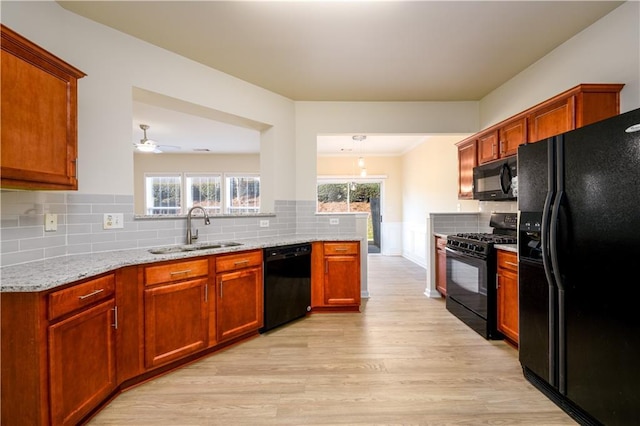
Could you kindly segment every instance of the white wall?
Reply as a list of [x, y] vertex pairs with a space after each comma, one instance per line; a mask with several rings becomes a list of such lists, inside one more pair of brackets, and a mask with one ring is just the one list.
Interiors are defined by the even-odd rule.
[[266, 191], [262, 194], [267, 205], [275, 199], [295, 199], [295, 172], [294, 105], [292, 101], [252, 85], [69, 12], [54, 2], [2, 2], [2, 20], [4, 24], [85, 72], [87, 76], [79, 81], [78, 106], [79, 193], [108, 194], [133, 194], [132, 111], [132, 91], [134, 87], [161, 94], [215, 110], [263, 123], [265, 130], [260, 141], [267, 152], [261, 158], [261, 177]]
[[193, 172], [210, 173], [260, 173], [260, 154], [164, 154], [160, 155], [134, 154], [134, 210], [136, 215], [145, 215], [144, 204], [145, 193], [144, 186], [145, 173]]
[[621, 94], [621, 113], [640, 107], [640, 1], [628, 1], [578, 34], [495, 90], [481, 100], [481, 127], [485, 128], [581, 83], [625, 83]]
[[422, 266], [427, 266], [427, 239], [426, 218], [428, 213], [435, 212], [478, 211], [478, 202], [473, 200], [457, 200], [458, 186], [457, 149], [455, 143], [465, 138], [469, 134], [455, 135], [440, 135], [431, 138], [403, 156], [402, 162], [403, 178], [402, 198], [403, 202], [403, 255]]
[[393, 134], [411, 133], [416, 134], [445, 133], [471, 133], [478, 130], [478, 102], [296, 102], [296, 136], [298, 163], [307, 165], [299, 168], [296, 185], [296, 199], [315, 200], [316, 158], [316, 143], [318, 134], [327, 133], [370, 133]]

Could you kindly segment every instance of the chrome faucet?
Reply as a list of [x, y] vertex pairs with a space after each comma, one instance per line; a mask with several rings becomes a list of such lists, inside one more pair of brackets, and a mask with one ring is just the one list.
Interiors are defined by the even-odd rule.
[[187, 218], [187, 227], [186, 244], [191, 245], [194, 239], [195, 241], [198, 237], [198, 229], [195, 230], [195, 235], [192, 235], [192, 226], [191, 228], [192, 212], [196, 209], [201, 209], [204, 215], [204, 225], [210, 225], [210, 219], [206, 211], [203, 207], [199, 206], [194, 206], [188, 211]]

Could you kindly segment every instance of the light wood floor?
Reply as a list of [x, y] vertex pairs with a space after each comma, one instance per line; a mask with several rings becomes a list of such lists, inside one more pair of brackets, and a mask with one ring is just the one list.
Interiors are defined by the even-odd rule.
[[515, 349], [500, 341], [487, 341], [449, 314], [442, 299], [429, 299], [424, 296], [426, 271], [403, 258], [371, 255], [368, 268], [370, 297], [363, 305], [360, 313], [316, 314], [279, 328], [125, 392], [120, 395], [91, 421], [91, 425], [448, 425], [576, 425], [574, 421], [523, 378]]

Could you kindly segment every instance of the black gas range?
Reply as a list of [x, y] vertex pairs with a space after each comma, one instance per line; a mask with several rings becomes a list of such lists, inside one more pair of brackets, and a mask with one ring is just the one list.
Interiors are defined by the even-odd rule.
[[447, 280], [447, 295], [446, 306], [449, 311], [478, 333], [488, 339], [500, 339], [504, 337], [497, 329], [497, 299], [495, 281], [496, 277], [496, 244], [517, 244], [517, 213], [492, 213], [490, 220], [491, 233], [460, 233], [448, 236], [446, 246]]
[[458, 233], [458, 234], [447, 236], [447, 247], [451, 248], [478, 258], [485, 258], [490, 255], [490, 252], [495, 244], [517, 244], [517, 237], [505, 234], [485, 233]]

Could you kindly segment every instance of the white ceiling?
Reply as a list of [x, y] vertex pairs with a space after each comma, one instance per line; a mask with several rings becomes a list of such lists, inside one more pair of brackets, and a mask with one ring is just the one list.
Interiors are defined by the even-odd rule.
[[[479, 100], [564, 42], [620, 5], [619, 1], [241, 1], [57, 1], [66, 9], [274, 92], [296, 101], [444, 101]], [[336, 142], [336, 134], [319, 143], [319, 151], [329, 150], [329, 146], [348, 147], [352, 135], [343, 135], [342, 144]], [[134, 105], [134, 128], [143, 120], [151, 121], [152, 109]], [[151, 122], [148, 137], [156, 136], [160, 144], [173, 144], [174, 136], [160, 136], [160, 129]], [[192, 122], [177, 131], [184, 147], [191, 132], [198, 130], [198, 123]], [[166, 124], [187, 118], [164, 116]], [[367, 139], [373, 151], [374, 135]], [[408, 147], [397, 141], [401, 152]], [[409, 145], [416, 143], [416, 139], [407, 137]], [[139, 127], [135, 138], [143, 137]]]

